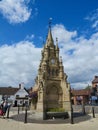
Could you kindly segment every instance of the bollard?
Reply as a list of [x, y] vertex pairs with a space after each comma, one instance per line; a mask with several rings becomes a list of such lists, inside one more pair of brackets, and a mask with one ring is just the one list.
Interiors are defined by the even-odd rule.
[[85, 109], [84, 103], [82, 106], [82, 111], [84, 115], [86, 114]]
[[93, 118], [95, 118], [95, 114], [94, 107], [92, 107], [92, 110]]
[[46, 110], [44, 110], [43, 115], [43, 120], [46, 120], [47, 118]]
[[71, 124], [74, 124], [73, 117], [73, 108], [71, 106]]
[[25, 116], [24, 123], [27, 123], [27, 107], [26, 105], [25, 112]]
[[8, 106], [7, 114], [7, 118], [9, 118], [9, 116], [10, 106]]
[[18, 104], [18, 113], [19, 115], [20, 108]]

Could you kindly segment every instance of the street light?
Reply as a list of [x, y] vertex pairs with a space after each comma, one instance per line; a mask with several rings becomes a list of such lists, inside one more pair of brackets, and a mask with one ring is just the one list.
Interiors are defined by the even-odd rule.
[[71, 97], [71, 88], [70, 86], [69, 92], [70, 96], [70, 100], [71, 110], [71, 118], [70, 116], [71, 120], [70, 119], [72, 125], [73, 123], [74, 125], [73, 116], [73, 110]]

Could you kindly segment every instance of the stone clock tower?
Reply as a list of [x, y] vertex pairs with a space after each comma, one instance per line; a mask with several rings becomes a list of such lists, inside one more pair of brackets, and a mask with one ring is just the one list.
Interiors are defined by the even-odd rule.
[[68, 82], [67, 81], [67, 76], [65, 72], [64, 74], [64, 68], [62, 60], [62, 57], [59, 57], [59, 52], [58, 41], [56, 38], [56, 46], [54, 43], [51, 31], [51, 27], [49, 26], [48, 36], [47, 37], [46, 42], [43, 48], [41, 53], [42, 57], [40, 63], [38, 71], [38, 76], [36, 78], [36, 82], [34, 88], [38, 93], [38, 100], [36, 109], [37, 113], [39, 113], [40, 116], [39, 117], [43, 119], [44, 118], [44, 114], [47, 110], [57, 108], [62, 108], [66, 111], [70, 111], [70, 93], [69, 95], [70, 86]]

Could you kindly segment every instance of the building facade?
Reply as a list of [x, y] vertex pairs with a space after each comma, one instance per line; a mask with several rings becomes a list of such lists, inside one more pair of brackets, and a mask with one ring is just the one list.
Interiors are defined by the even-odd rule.
[[98, 104], [98, 76], [95, 76], [93, 80], [92, 81], [91, 96], [91, 102], [94, 104]]
[[20, 84], [19, 85], [19, 90], [14, 94], [14, 98], [13, 101], [15, 106], [19, 105], [22, 106], [29, 105], [29, 94], [22, 83]]
[[98, 86], [98, 76], [95, 76], [92, 82], [92, 87], [94, 88]]
[[50, 109], [57, 108], [62, 108], [66, 111], [70, 111], [70, 86], [68, 82], [67, 81], [67, 76], [65, 72], [64, 74], [64, 68], [63, 64], [62, 57], [59, 57], [59, 52], [58, 41], [56, 38], [56, 46], [54, 43], [51, 31], [51, 27], [49, 27], [48, 35], [46, 41], [46, 42], [41, 53], [42, 57], [40, 63], [38, 71], [38, 77], [37, 75], [35, 85], [33, 89], [33, 90], [38, 92], [38, 100], [36, 105], [36, 109], [37, 113], [42, 113], [42, 117], [43, 119], [43, 114]]
[[90, 102], [90, 98], [91, 90], [90, 89], [86, 90], [87, 89], [76, 90], [72, 89], [74, 90], [71, 90], [71, 96], [72, 94], [71, 99], [73, 105], [80, 105], [85, 104], [85, 105], [90, 103], [89, 100]]
[[0, 87], [0, 103], [3, 99], [3, 101], [6, 100], [10, 103], [14, 105], [13, 106], [21, 105], [25, 104], [29, 105], [29, 94], [25, 88], [24, 88], [22, 84], [19, 84], [19, 87], [15, 88], [11, 87]]
[[20, 89], [18, 88], [14, 88], [10, 86], [8, 87], [0, 87], [0, 102], [3, 100], [7, 100], [11, 103], [13, 103], [13, 102], [15, 98], [14, 94], [15, 96], [15, 93]]

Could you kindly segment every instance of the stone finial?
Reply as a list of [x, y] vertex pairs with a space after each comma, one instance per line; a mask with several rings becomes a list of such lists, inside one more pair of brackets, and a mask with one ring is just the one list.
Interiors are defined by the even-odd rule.
[[58, 43], [58, 38], [56, 36], [56, 43]]
[[60, 62], [62, 62], [62, 56], [60, 56]]
[[56, 36], [56, 50], [59, 50], [58, 43], [58, 38]]

